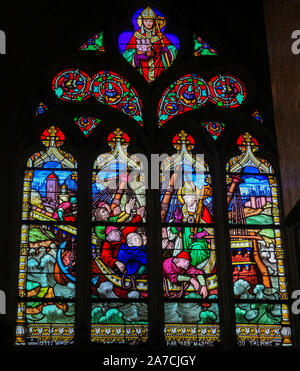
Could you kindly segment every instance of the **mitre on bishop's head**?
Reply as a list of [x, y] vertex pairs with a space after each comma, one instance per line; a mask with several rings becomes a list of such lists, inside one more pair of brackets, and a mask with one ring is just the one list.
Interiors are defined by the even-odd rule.
[[149, 6], [143, 10], [140, 15], [143, 19], [155, 19], [157, 16], [154, 10], [152, 9]]

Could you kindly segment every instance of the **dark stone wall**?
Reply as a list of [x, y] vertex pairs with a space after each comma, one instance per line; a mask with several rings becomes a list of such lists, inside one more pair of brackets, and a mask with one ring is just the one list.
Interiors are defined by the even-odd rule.
[[276, 130], [282, 186], [282, 191], [284, 207], [284, 213], [286, 217], [300, 198], [300, 176], [299, 172], [300, 160], [300, 54], [296, 55], [292, 53], [291, 46], [294, 41], [291, 37], [294, 30], [300, 30], [300, 0], [264, 0], [265, 21], [268, 47], [273, 103], [274, 118]]

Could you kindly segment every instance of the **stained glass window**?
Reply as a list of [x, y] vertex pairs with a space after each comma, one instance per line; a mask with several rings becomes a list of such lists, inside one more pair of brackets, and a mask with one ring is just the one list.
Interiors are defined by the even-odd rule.
[[132, 85], [122, 77], [115, 73], [111, 71], [100, 71], [92, 78], [91, 90], [96, 100], [102, 103], [119, 110], [125, 114], [128, 115], [138, 122], [141, 126], [143, 121], [142, 118], [142, 104], [140, 99], [136, 91]]
[[252, 114], [252, 117], [258, 121], [258, 122], [262, 123], [264, 122], [263, 117], [260, 112], [256, 109]]
[[120, 34], [118, 42], [120, 51], [125, 59], [135, 68], [140, 72], [147, 82], [151, 83], [164, 71], [169, 68], [176, 58], [179, 47], [179, 40], [174, 34], [165, 34], [166, 19], [164, 15], [156, 9], [149, 7], [137, 10], [133, 16], [132, 20], [135, 32], [124, 32]]
[[103, 31], [101, 31], [94, 35], [85, 42], [80, 48], [80, 50], [87, 51], [91, 50], [95, 50], [100, 52], [104, 52], [105, 51], [103, 41]]
[[52, 82], [52, 88], [57, 97], [62, 100], [71, 102], [77, 101], [79, 102], [88, 98], [91, 96], [90, 88], [90, 84], [91, 80], [87, 73], [84, 72], [77, 69], [71, 69], [65, 69], [55, 76]]
[[214, 140], [218, 139], [218, 138], [221, 134], [225, 128], [225, 123], [223, 123], [215, 121], [207, 121], [209, 122], [204, 122], [203, 121], [202, 126], [205, 127], [208, 132]]
[[219, 54], [206, 42], [198, 35], [194, 33], [194, 55], [198, 57], [199, 56], [209, 55], [213, 55], [214, 56]]
[[215, 231], [213, 223], [213, 207], [212, 180], [208, 165], [203, 158], [196, 158], [191, 152], [195, 144], [195, 139], [184, 131], [180, 131], [172, 140], [177, 153], [163, 160], [161, 167], [161, 215], [162, 231], [163, 283], [165, 302], [165, 340], [168, 345], [180, 345], [211, 346], [220, 341], [219, 313], [215, 242]]
[[228, 190], [227, 197], [230, 228], [230, 242], [232, 262], [233, 286], [235, 300], [236, 330], [239, 345], [277, 346], [291, 344], [289, 321], [287, 287], [284, 263], [285, 257], [285, 247], [282, 242], [279, 212], [278, 187], [277, 179], [271, 164], [265, 159], [255, 156], [260, 144], [248, 133], [244, 133], [237, 139], [237, 145], [241, 153], [230, 160], [226, 166]]
[[66, 69], [57, 74], [52, 81], [52, 90], [59, 99], [70, 102], [80, 102], [85, 100], [92, 96], [99, 102], [118, 110], [136, 120], [141, 126], [143, 125], [142, 112], [142, 103], [134, 87], [123, 77], [111, 71], [100, 71], [91, 78], [86, 72], [76, 69]]
[[87, 137], [91, 134], [101, 121], [100, 119], [94, 117], [86, 116], [82, 116], [78, 117], [74, 117], [74, 121], [77, 126], [78, 126], [85, 137]]
[[246, 97], [246, 92], [243, 84], [237, 77], [230, 75], [218, 75], [214, 77], [208, 82], [204, 79], [196, 74], [189, 74], [180, 78], [169, 86], [164, 92], [160, 100], [158, 110], [158, 124], [160, 127], [175, 116], [190, 111], [194, 109], [198, 109], [204, 106], [209, 102], [215, 104], [219, 107], [226, 108], [237, 108], [242, 104]]
[[[145, 342], [148, 338], [148, 307], [145, 301], [148, 295], [147, 270], [147, 231], [144, 224], [146, 200], [144, 176], [144, 169], [140, 160], [135, 156], [131, 156], [126, 152], [131, 138], [121, 129], [117, 129], [108, 136], [108, 142], [111, 148], [111, 152], [99, 155], [94, 163], [92, 179], [92, 218], [93, 222], [92, 237], [92, 292], [93, 306], [91, 316], [91, 322], [92, 328], [91, 341], [95, 343], [117, 343], [136, 344]], [[122, 299], [118, 303], [116, 299]]]
[[41, 140], [45, 148], [29, 156], [24, 173], [21, 238], [19, 264], [19, 298], [16, 334], [16, 345], [65, 345], [72, 344], [74, 336], [76, 263], [76, 247], [77, 179], [77, 163], [73, 156], [62, 149], [65, 138], [62, 132], [54, 125], [42, 132]]
[[35, 117], [36, 117], [42, 114], [48, 110], [48, 108], [42, 101], [36, 109], [35, 112]]
[[[66, 122], [61, 123], [61, 129], [53, 125], [41, 131], [39, 150], [29, 156], [24, 167], [21, 211], [16, 336], [16, 345], [76, 345], [80, 343], [122, 345], [165, 344], [169, 346], [222, 346], [223, 339], [235, 337], [239, 346], [273, 346], [292, 345], [285, 266], [286, 246], [283, 241], [280, 216], [278, 175], [269, 161], [264, 156], [259, 142], [246, 131], [238, 137], [233, 157], [226, 164], [225, 173], [218, 167], [224, 160], [225, 139], [231, 135], [230, 117], [243, 128], [249, 121], [263, 123], [264, 118], [260, 110], [249, 111], [247, 107], [252, 106], [253, 83], [246, 87], [238, 71], [247, 79], [247, 73], [238, 66], [222, 68], [216, 64], [222, 59], [202, 56], [218, 56], [213, 40], [207, 40], [185, 27], [184, 33], [179, 36], [180, 23], [176, 24], [171, 34], [168, 13], [146, 4], [132, 12], [128, 10], [129, 19], [112, 33], [113, 45], [104, 44], [104, 32], [100, 30], [81, 45], [79, 51], [97, 51], [93, 53], [79, 53], [83, 63], [57, 66], [48, 87], [60, 105], [62, 121], [66, 105]], [[153, 170], [142, 155], [127, 152], [142, 145], [147, 148], [147, 153], [159, 151], [160, 145], [173, 148], [170, 155], [162, 155], [157, 174], [157, 191], [146, 191], [147, 176]], [[68, 128], [68, 143], [82, 134], [82, 143], [76, 147], [83, 173], [78, 192], [78, 171], [76, 159], [67, 149], [65, 134]], [[55, 117], [48, 103], [41, 102], [32, 112], [36, 119], [36, 127], [48, 117]], [[182, 114], [201, 117], [189, 127], [188, 121], [174, 120], [172, 131], [162, 127], [170, 120]], [[209, 161], [195, 150], [201, 145], [211, 156]], [[91, 202], [78, 202], [81, 218], [77, 219], [77, 199], [80, 195]], [[100, 58], [101, 70], [95, 69], [93, 58]], [[220, 191], [222, 184], [227, 186], [227, 192]], [[228, 282], [227, 269], [233, 271]], [[77, 325], [75, 339], [75, 308]], [[189, 45], [181, 44], [189, 39]]]
[[240, 106], [246, 98], [246, 94], [245, 89], [242, 82], [234, 76], [225, 74], [227, 75], [220, 74], [212, 78], [209, 82], [210, 89], [211, 95], [211, 101], [216, 104], [220, 107], [229, 108], [236, 108]]

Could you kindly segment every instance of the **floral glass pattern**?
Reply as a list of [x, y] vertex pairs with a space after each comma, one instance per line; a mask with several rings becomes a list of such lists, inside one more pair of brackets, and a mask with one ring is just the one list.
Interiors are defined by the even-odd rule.
[[101, 52], [105, 52], [105, 50], [103, 42], [103, 31], [97, 33], [90, 38], [82, 45], [81, 44], [80, 50], [84, 51], [95, 50]]
[[110, 71], [98, 71], [92, 78], [86, 73], [77, 69], [70, 69], [62, 71], [53, 78], [52, 85], [52, 90], [59, 99], [70, 102], [80, 102], [87, 99], [92, 96], [99, 102], [109, 106], [129, 116], [139, 123], [139, 125], [143, 126], [142, 111], [142, 103], [135, 89], [126, 79], [114, 72]]
[[78, 126], [85, 137], [88, 137], [101, 122], [101, 120], [97, 118], [89, 116], [81, 116], [79, 117], [74, 117], [74, 121], [77, 126]]
[[218, 54], [215, 49], [214, 49], [198, 35], [194, 33], [194, 54], [196, 57], [209, 55], [210, 56], [214, 56], [218, 55]]
[[242, 82], [234, 76], [228, 75], [217, 75], [207, 82], [201, 77], [196, 74], [188, 74], [178, 79], [165, 90], [159, 102], [157, 116], [158, 114], [158, 125], [160, 126], [164, 125], [167, 121], [180, 114], [182, 114], [195, 109], [199, 109], [209, 103], [215, 104], [219, 107], [226, 108], [236, 108], [240, 106], [246, 98], [246, 91]]

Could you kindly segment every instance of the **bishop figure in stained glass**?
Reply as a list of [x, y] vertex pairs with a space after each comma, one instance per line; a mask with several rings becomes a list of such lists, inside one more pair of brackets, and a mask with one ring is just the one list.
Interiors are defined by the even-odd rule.
[[133, 23], [136, 24], [136, 30], [132, 36], [126, 32], [121, 34], [119, 38], [119, 47], [125, 59], [131, 64], [139, 70], [139, 71], [149, 83], [154, 81], [158, 76], [172, 64], [176, 57], [179, 44], [178, 39], [173, 35], [168, 35], [168, 37], [163, 33], [163, 29], [166, 25], [166, 21], [164, 17], [158, 14], [159, 12], [152, 9], [149, 6], [141, 11], [138, 16], [133, 18]]

